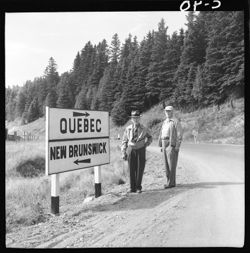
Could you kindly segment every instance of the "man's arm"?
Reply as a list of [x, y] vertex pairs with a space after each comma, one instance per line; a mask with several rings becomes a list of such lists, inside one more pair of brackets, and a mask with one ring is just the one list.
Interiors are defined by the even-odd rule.
[[152, 140], [152, 136], [149, 130], [147, 129], [146, 128], [146, 132], [147, 142], [145, 144], [146, 147], [150, 145], [151, 144], [153, 139]]
[[122, 140], [121, 149], [122, 157], [126, 156], [126, 152], [128, 144], [128, 140], [127, 129], [125, 129]]
[[179, 119], [176, 124], [177, 137], [176, 144], [176, 149], [178, 150], [180, 147], [182, 141], [183, 135], [183, 130]]
[[161, 137], [162, 133], [163, 123], [161, 127], [161, 128], [158, 139], [158, 146], [161, 147], [162, 147], [162, 138], [161, 140], [162, 136]]

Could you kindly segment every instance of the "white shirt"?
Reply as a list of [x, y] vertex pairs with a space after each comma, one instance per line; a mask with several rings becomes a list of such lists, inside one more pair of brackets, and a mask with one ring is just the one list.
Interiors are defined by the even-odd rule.
[[[180, 121], [175, 118], [166, 118], [164, 122], [163, 123], [161, 132], [160, 136], [162, 139], [168, 137], [169, 137], [170, 144], [175, 146], [178, 148], [179, 148], [181, 143], [183, 134], [183, 130], [181, 126]], [[173, 134], [173, 129], [176, 129], [176, 134]]]
[[172, 119], [167, 118], [163, 123], [162, 127], [161, 138], [170, 137], [170, 128], [171, 124], [172, 124], [174, 123]]

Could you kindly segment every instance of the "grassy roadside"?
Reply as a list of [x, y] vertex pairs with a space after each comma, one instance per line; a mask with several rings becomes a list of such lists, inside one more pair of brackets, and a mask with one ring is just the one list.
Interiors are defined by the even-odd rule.
[[[49, 218], [50, 208], [50, 178], [44, 174], [45, 150], [44, 141], [32, 142], [10, 142], [6, 141], [6, 169], [5, 173], [6, 201], [6, 231], [9, 232], [20, 226], [30, 225], [45, 221]], [[69, 172], [60, 174], [60, 205], [64, 205], [72, 201], [83, 201], [85, 197], [94, 195], [94, 172], [92, 167], [88, 169]], [[128, 180], [128, 172], [120, 157], [120, 150], [117, 142], [111, 142], [110, 148], [111, 160], [110, 164], [102, 166], [102, 189], [104, 192], [111, 186], [123, 184]]]

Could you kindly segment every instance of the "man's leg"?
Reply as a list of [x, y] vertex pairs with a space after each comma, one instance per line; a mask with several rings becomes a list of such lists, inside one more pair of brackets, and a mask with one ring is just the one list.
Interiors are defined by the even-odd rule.
[[176, 170], [177, 166], [178, 156], [179, 151], [174, 151], [173, 166], [172, 181], [172, 185], [176, 186], [174, 185], [176, 185]]
[[173, 147], [167, 147], [166, 151], [168, 164], [169, 166], [169, 173], [170, 171], [169, 180], [169, 186], [175, 186], [175, 155], [176, 151], [175, 150]]
[[169, 185], [170, 179], [170, 172], [168, 160], [167, 156], [167, 152], [166, 148], [167, 149], [166, 143], [163, 139], [162, 142], [162, 150], [163, 154], [164, 168], [164, 173], [166, 174], [167, 180], [167, 184], [165, 185]]
[[136, 154], [134, 149], [133, 151], [133, 149], [129, 147], [128, 150], [128, 163], [130, 174], [130, 188], [132, 192], [135, 192], [136, 190], [135, 173], [135, 171], [136, 167], [135, 167], [137, 162], [136, 161]]
[[145, 155], [146, 151], [145, 147], [143, 148], [142, 148], [137, 151], [138, 159], [137, 175], [136, 182], [137, 190], [141, 190], [142, 188], [141, 184], [142, 182], [143, 175], [145, 166]]

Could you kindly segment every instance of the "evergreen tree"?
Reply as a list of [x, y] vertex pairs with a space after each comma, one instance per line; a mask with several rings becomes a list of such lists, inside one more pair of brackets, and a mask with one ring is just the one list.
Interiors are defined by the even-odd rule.
[[113, 81], [111, 85], [113, 87], [114, 91], [114, 96], [115, 100], [119, 100], [122, 94], [123, 90], [123, 89], [126, 85], [126, 81], [129, 63], [130, 63], [131, 59], [132, 56], [137, 49], [136, 46], [136, 42], [132, 42], [132, 36], [130, 33], [129, 36], [125, 41], [125, 42], [122, 46], [121, 53], [121, 57], [118, 65], [116, 69], [115, 75], [113, 79]]
[[174, 101], [174, 93], [175, 85], [173, 81], [174, 75], [177, 70], [179, 64], [184, 41], [184, 32], [182, 28], [180, 31], [180, 35], [177, 34], [177, 32], [174, 32], [168, 44], [165, 55], [162, 65], [163, 65], [163, 69], [161, 75], [161, 77], [163, 81], [161, 86], [160, 101], [168, 101], [168, 104], [172, 104]]
[[66, 72], [62, 74], [60, 81], [58, 84], [58, 92], [57, 107], [62, 108], [72, 108], [73, 106], [73, 97], [71, 89], [70, 91], [69, 80], [69, 74], [70, 73]]
[[73, 89], [73, 93], [76, 98], [77, 94], [81, 91], [82, 86], [87, 86], [88, 79], [89, 79], [92, 73], [94, 67], [94, 63], [96, 55], [96, 47], [92, 45], [92, 44], [89, 40], [85, 45], [80, 54], [80, 63], [79, 65], [79, 60], [78, 53], [74, 62], [74, 64], [75, 64], [72, 72], [71, 75], [70, 83], [72, 84], [71, 87], [74, 83], [75, 88]]
[[72, 71], [70, 73], [70, 78], [69, 76], [70, 82], [70, 84], [73, 96], [74, 96], [75, 99], [76, 97], [79, 92], [79, 90], [82, 84], [82, 81], [83, 77], [81, 75], [81, 57], [79, 52], [77, 52], [77, 54], [74, 60], [73, 65]]
[[242, 96], [244, 84], [243, 80], [244, 66], [244, 31], [243, 33], [244, 25], [243, 12], [215, 12], [213, 22], [213, 27], [210, 32], [210, 38], [209, 38], [205, 65], [204, 69], [205, 91], [207, 104], [220, 104], [233, 94], [233, 96]]
[[148, 74], [149, 70], [150, 62], [151, 64], [151, 59], [152, 49], [154, 41], [154, 34], [153, 32], [149, 32], [145, 38], [143, 40], [140, 45], [139, 52], [139, 61], [138, 68], [139, 80], [139, 85], [144, 88], [143, 94], [145, 94], [143, 99], [145, 108], [146, 109], [150, 108], [151, 103], [150, 98], [148, 100], [146, 94], [147, 91], [145, 86], [146, 84], [146, 78]]
[[57, 99], [57, 95], [55, 91], [53, 90], [51, 90], [46, 97], [45, 102], [45, 106], [52, 107], [50, 108], [55, 108], [56, 106]]
[[118, 82], [119, 76], [120, 71], [119, 73], [118, 63], [120, 56], [120, 41], [117, 34], [113, 34], [115, 35], [112, 38], [111, 45], [109, 49], [109, 57], [110, 61], [108, 67], [107, 65], [105, 69], [99, 83], [99, 88], [97, 92], [97, 96], [95, 100], [95, 103], [97, 103], [99, 108], [103, 110], [111, 111], [112, 109], [113, 104], [115, 100], [115, 92], [116, 92], [115, 88]]
[[20, 87], [18, 86], [13, 86], [12, 88], [8, 87], [6, 90], [5, 110], [5, 114], [6, 120], [11, 121], [13, 121], [18, 115], [16, 114], [17, 106], [17, 100], [18, 94], [20, 90]]
[[73, 67], [73, 71], [77, 72], [78, 71], [80, 70], [81, 59], [80, 54], [78, 51], [77, 54], [74, 60]]
[[98, 95], [98, 89], [97, 87], [93, 87], [91, 91], [92, 92], [92, 96], [90, 104], [90, 109], [93, 110], [98, 110], [100, 105], [100, 101]]
[[88, 109], [88, 102], [86, 98], [86, 90], [84, 86], [78, 95], [76, 99], [76, 101], [74, 107], [74, 108], [79, 109], [84, 109], [84, 110]]
[[194, 72], [198, 65], [200, 65], [205, 62], [206, 49], [207, 43], [207, 37], [208, 37], [206, 24], [204, 16], [202, 13], [197, 16], [193, 12], [189, 12], [187, 17], [188, 23], [188, 29], [186, 33], [186, 37], [184, 39], [184, 43], [179, 65], [173, 79], [173, 83], [175, 84], [174, 94], [173, 95], [176, 107], [186, 109], [194, 107], [191, 94], [193, 89], [193, 82], [195, 74]]
[[29, 107], [27, 117], [28, 122], [31, 122], [39, 118], [39, 114], [38, 99], [35, 97], [32, 101]]
[[26, 96], [24, 94], [22, 90], [19, 90], [17, 97], [16, 111], [16, 115], [19, 117], [21, 117], [25, 109], [26, 100]]
[[164, 80], [161, 78], [161, 74], [163, 70], [163, 64], [164, 56], [166, 52], [167, 44], [167, 31], [168, 27], [165, 27], [165, 21], [162, 19], [160, 23], [158, 25], [158, 30], [155, 34], [153, 47], [152, 49], [151, 60], [148, 72], [146, 84], [147, 92], [147, 97], [148, 101], [151, 101], [150, 107], [151, 106], [159, 102], [160, 90], [163, 85]]
[[122, 97], [120, 100], [115, 102], [114, 105], [114, 106], [111, 112], [112, 121], [113, 121], [115, 125], [120, 126], [124, 125], [129, 119], [129, 115], [126, 109], [125, 102]]
[[146, 92], [145, 85], [142, 84], [139, 80], [139, 55], [137, 55], [131, 62], [129, 66], [127, 76], [126, 85], [122, 94], [123, 104], [125, 104], [126, 110], [128, 114], [131, 110], [139, 109], [137, 110], [143, 111], [144, 109], [144, 99]]
[[108, 58], [107, 45], [106, 40], [103, 40], [101, 43], [100, 42], [96, 48], [95, 62], [94, 67], [90, 76], [88, 80], [88, 87], [93, 86], [97, 87], [105, 69], [107, 66], [108, 62]]
[[111, 45], [109, 50], [110, 54], [110, 61], [111, 65], [115, 65], [116, 66], [119, 60], [120, 54], [120, 41], [117, 33], [115, 33], [112, 38]]
[[203, 12], [200, 12], [200, 14], [196, 16], [193, 12], [189, 12], [188, 17], [187, 15], [188, 25], [187, 36], [184, 43], [184, 45], [181, 62], [186, 65], [193, 63], [196, 63], [197, 65], [201, 64], [205, 62], [206, 51], [207, 43], [206, 44], [207, 38], [207, 34], [206, 25]]
[[111, 67], [111, 65], [105, 69], [103, 77], [101, 78], [99, 87], [100, 91], [99, 96], [100, 106], [103, 110], [110, 111], [112, 110], [112, 107], [115, 100], [114, 93], [115, 95], [115, 91], [113, 86], [114, 78], [112, 81], [112, 77], [113, 79], [115, 69]]
[[50, 56], [48, 65], [45, 69], [44, 73], [47, 83], [47, 93], [51, 91], [51, 90], [56, 88], [56, 86], [59, 81], [59, 75], [57, 71], [57, 66], [56, 62], [52, 56], [51, 58]]
[[25, 108], [22, 115], [22, 124], [24, 123], [28, 123], [29, 121], [29, 109], [32, 102], [32, 99], [31, 102], [30, 99], [26, 100], [25, 107]]
[[47, 88], [47, 82], [45, 78], [43, 77], [38, 77], [40, 78], [35, 78], [34, 83], [35, 88], [36, 86], [36, 92], [38, 100], [39, 114], [41, 118], [45, 113], [45, 107], [44, 109], [45, 101], [46, 97], [48, 93]]
[[196, 107], [201, 108], [204, 103], [204, 93], [203, 88], [204, 84], [203, 75], [203, 70], [204, 66], [203, 65], [199, 65], [197, 69], [197, 70], [193, 86], [192, 92], [192, 96], [195, 102]]
[[194, 100], [192, 94], [193, 86], [195, 82], [197, 70], [197, 66], [193, 63], [191, 65], [190, 63], [189, 73], [188, 71], [187, 79], [185, 83], [185, 87], [184, 94], [183, 94], [185, 102], [187, 106], [185, 109], [186, 111], [191, 110], [191, 112], [194, 108]]

